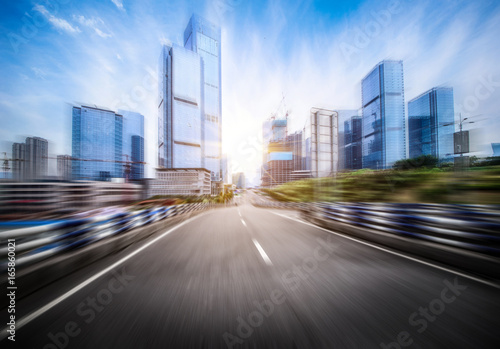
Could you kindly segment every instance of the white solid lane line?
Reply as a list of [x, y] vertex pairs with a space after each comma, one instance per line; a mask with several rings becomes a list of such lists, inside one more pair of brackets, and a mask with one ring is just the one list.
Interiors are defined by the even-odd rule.
[[270, 266], [272, 265], [272, 263], [268, 256], [264, 250], [258, 242], [257, 240], [253, 239], [252, 240], [262, 257], [266, 264]]
[[270, 211], [267, 212], [295, 221], [302, 223], [341, 237], [357, 242], [388, 253], [407, 259], [441, 270], [484, 284], [491, 286], [498, 289], [500, 285], [486, 280], [463, 273], [425, 261], [419, 259], [414, 257], [409, 256], [399, 252], [394, 251], [378, 246], [362, 240], [341, 234], [335, 232], [321, 227], [304, 221]]
[[[20, 319], [16, 323], [16, 330], [18, 330], [22, 327], [35, 319], [74, 294], [100, 277], [112, 270], [148, 247], [177, 229], [199, 217], [203, 216], [209, 212], [205, 212], [175, 226], [156, 238], [145, 244], [133, 252], [119, 260], [110, 266], [79, 284], [65, 293], [44, 306]], [[3, 328], [0, 333], [0, 341], [7, 337], [8, 331], [7, 333], [8, 328]]]

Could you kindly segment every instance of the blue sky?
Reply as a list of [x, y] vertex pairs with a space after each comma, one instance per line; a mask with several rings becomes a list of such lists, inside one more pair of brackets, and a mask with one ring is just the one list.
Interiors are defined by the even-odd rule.
[[456, 111], [468, 116], [482, 114], [474, 126], [480, 127], [483, 150], [488, 151], [487, 143], [500, 142], [500, 64], [500, 4], [496, 1], [269, 1], [218, 0], [212, 1], [152, 1], [110, 0], [106, 1], [45, 0], [6, 2], [0, 15], [0, 122], [0, 150], [10, 152], [10, 143], [31, 135], [48, 138], [50, 155], [71, 154], [70, 105], [77, 102], [89, 103], [114, 109], [128, 109], [145, 114], [147, 175], [153, 176], [156, 163], [156, 137], [157, 63], [162, 42], [182, 44], [183, 31], [193, 11], [222, 27], [223, 149], [229, 154], [234, 171], [244, 170], [255, 181], [261, 158], [261, 122], [279, 107], [284, 94], [286, 108], [290, 110], [290, 131], [301, 129], [312, 106], [334, 109], [360, 108], [360, 80], [382, 59], [400, 59], [404, 60], [406, 101], [435, 86], [444, 85], [454, 86]]

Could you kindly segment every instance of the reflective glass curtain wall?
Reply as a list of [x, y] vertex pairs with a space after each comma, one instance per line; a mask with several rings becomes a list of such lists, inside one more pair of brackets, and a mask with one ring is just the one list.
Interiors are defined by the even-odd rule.
[[73, 178], [83, 180], [108, 180], [113, 177], [118, 178], [123, 176], [122, 151], [122, 145], [123, 117], [113, 111], [85, 106], [73, 107], [72, 114], [72, 157], [75, 158], [72, 165]]
[[338, 110], [339, 128], [338, 146], [339, 150], [339, 162], [338, 167], [339, 171], [346, 170], [362, 169], [362, 156], [361, 152], [362, 136], [362, 118], [358, 114], [358, 110]]
[[159, 123], [158, 127], [159, 133], [158, 137], [159, 151], [159, 166], [166, 168], [199, 168], [206, 167], [203, 162], [202, 151], [204, 146], [202, 129], [203, 125], [203, 87], [202, 63], [200, 55], [177, 45], [164, 46], [160, 58], [160, 80], [158, 114]]
[[362, 152], [363, 156], [363, 168], [381, 169], [390, 168], [394, 162], [406, 157], [406, 143], [404, 100], [404, 88], [403, 65], [402, 61], [382, 61], [362, 80], [363, 136]]
[[202, 94], [202, 133], [204, 146], [202, 147], [203, 166], [211, 171], [212, 180], [222, 180], [222, 175], [221, 171], [222, 167], [221, 128], [222, 119], [221, 110], [221, 32], [220, 28], [201, 17], [193, 14], [184, 33], [184, 47], [200, 55], [203, 63], [202, 72], [202, 79], [203, 83]]
[[453, 152], [454, 113], [453, 94], [453, 89], [450, 87], [438, 87], [425, 92], [419, 96], [408, 102], [409, 126], [409, 155], [411, 159], [422, 155], [432, 155], [440, 160], [451, 159]]
[[144, 165], [139, 163], [144, 161], [144, 116], [138, 113], [124, 110], [118, 110], [118, 114], [123, 115], [123, 127], [122, 156], [122, 160], [127, 161], [131, 161], [130, 166], [130, 173], [128, 178], [134, 180], [138, 180], [144, 177]]

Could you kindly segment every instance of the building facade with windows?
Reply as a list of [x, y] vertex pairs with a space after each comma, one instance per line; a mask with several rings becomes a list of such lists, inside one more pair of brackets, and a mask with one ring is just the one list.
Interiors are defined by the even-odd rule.
[[24, 180], [25, 174], [26, 147], [26, 143], [12, 143], [12, 175], [13, 179], [19, 181]]
[[175, 169], [157, 169], [156, 178], [149, 181], [148, 187], [148, 197], [157, 196], [198, 196], [211, 195], [211, 174], [207, 169], [201, 168], [179, 168]]
[[363, 134], [362, 147], [362, 158], [363, 168], [380, 169], [391, 168], [395, 161], [406, 158], [406, 129], [405, 118], [403, 62], [386, 60], [379, 63], [362, 79], [362, 130]]
[[223, 180], [222, 169], [222, 118], [221, 69], [221, 31], [220, 27], [215, 25], [204, 18], [197, 15], [193, 14], [184, 32], [184, 46], [186, 49], [196, 53], [201, 57], [202, 65], [201, 78], [201, 92], [203, 104], [201, 111], [203, 120], [202, 127], [203, 148], [202, 149], [202, 167], [207, 168], [211, 173], [211, 177], [213, 181], [219, 181]]
[[414, 158], [424, 155], [430, 155], [442, 160], [453, 158], [454, 109], [453, 92], [453, 88], [449, 87], [435, 87], [430, 90], [425, 92], [408, 102], [408, 121], [409, 143], [409, 157]]
[[58, 155], [57, 158], [57, 174], [60, 180], [70, 180], [72, 176], [72, 157], [69, 155]]
[[38, 137], [27, 137], [24, 143], [13, 143], [12, 148], [12, 163], [13, 179], [18, 180], [31, 180], [40, 179], [48, 175], [48, 142], [46, 139]]
[[202, 90], [203, 86], [201, 57], [196, 53], [178, 45], [163, 46], [160, 59], [159, 124], [158, 130], [159, 154], [159, 168], [199, 168], [204, 167], [202, 157], [204, 144], [203, 139], [203, 113]]
[[272, 187], [305, 177], [301, 172], [303, 168], [302, 143], [302, 131], [288, 135], [287, 129], [288, 125], [288, 121], [286, 117], [282, 118], [271, 117], [271, 118], [263, 122], [262, 128], [263, 132], [263, 164], [261, 168], [261, 183], [263, 187]]
[[338, 165], [339, 171], [348, 171], [360, 169], [362, 168], [362, 119], [357, 110], [339, 110], [339, 138], [338, 142], [339, 152], [339, 163]]
[[303, 148], [302, 153], [304, 157], [304, 170], [310, 171], [312, 177], [327, 177], [335, 174], [338, 170], [338, 162], [339, 158], [338, 149], [338, 112], [336, 111], [319, 108], [312, 108], [310, 114], [303, 132]]
[[131, 146], [131, 172], [130, 179], [134, 181], [140, 180], [144, 178], [144, 138], [138, 135], [134, 135], [130, 138], [132, 139]]
[[125, 172], [125, 178], [136, 181], [144, 178], [144, 116], [139, 113], [123, 110], [118, 110], [118, 114], [123, 115], [123, 131], [122, 154], [122, 160], [129, 162], [124, 164]]
[[73, 107], [72, 112], [72, 177], [76, 180], [102, 180], [106, 181], [112, 178], [124, 178], [124, 173], [123, 166], [125, 162], [123, 158], [122, 148], [123, 142], [123, 116], [112, 111], [104, 108], [82, 105]]

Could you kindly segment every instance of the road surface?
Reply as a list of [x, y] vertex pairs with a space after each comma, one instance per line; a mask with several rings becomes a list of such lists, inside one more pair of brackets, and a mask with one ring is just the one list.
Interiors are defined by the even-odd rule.
[[[328, 232], [301, 220], [295, 211], [257, 209], [244, 200], [240, 205], [206, 211], [177, 226], [86, 267], [17, 302], [16, 307], [17, 326], [15, 347], [25, 348], [343, 348], [500, 348], [500, 290], [485, 283]], [[1, 344], [2, 348], [10, 347], [13, 343], [5, 338]]]

